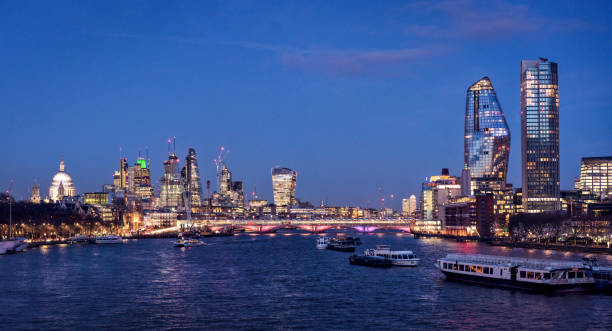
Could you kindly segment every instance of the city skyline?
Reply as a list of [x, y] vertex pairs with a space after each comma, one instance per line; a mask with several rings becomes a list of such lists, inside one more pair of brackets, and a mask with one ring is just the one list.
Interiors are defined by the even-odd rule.
[[[362, 23], [366, 31], [332, 35], [318, 44], [311, 42], [323, 35], [308, 18], [301, 22], [312, 28], [304, 33], [290, 21], [279, 19], [278, 24], [286, 29], [284, 33], [266, 35], [272, 25], [268, 21], [253, 29], [251, 18], [225, 6], [192, 8], [194, 13], [209, 13], [216, 23], [224, 13], [237, 26], [231, 34], [212, 26], [190, 29], [177, 18], [198, 22], [197, 17], [166, 3], [168, 18], [156, 17], [158, 27], [140, 22], [151, 17], [146, 8], [134, 8], [134, 23], [116, 26], [120, 19], [106, 8], [81, 7], [82, 17], [68, 17], [58, 8], [5, 9], [12, 15], [1, 23], [8, 51], [2, 55], [7, 80], [0, 92], [10, 112], [2, 127], [7, 136], [0, 145], [10, 157], [3, 165], [0, 187], [4, 189], [13, 178], [16, 198], [27, 199], [36, 179], [44, 196], [61, 156], [65, 158], [78, 193], [99, 191], [102, 184], [109, 183], [122, 147], [130, 165], [147, 145], [151, 156], [151, 181], [156, 184], [161, 176], [167, 138], [176, 135], [180, 159], [190, 146], [197, 151], [202, 182], [215, 180], [213, 158], [221, 145], [233, 150], [227, 159], [233, 173], [243, 181], [246, 196], [256, 187], [259, 195], [273, 200], [269, 169], [278, 166], [295, 169], [301, 174], [296, 197], [314, 203], [324, 199], [331, 204], [379, 207], [379, 186], [389, 205], [398, 210], [402, 199], [419, 193], [421, 181], [445, 166], [454, 176], [461, 176], [465, 89], [482, 76], [489, 76], [493, 82], [514, 139], [510, 156], [507, 182], [521, 188], [520, 155], [520, 96], [519, 61], [546, 57], [559, 64], [561, 189], [569, 189], [579, 173], [581, 158], [610, 155], [611, 132], [605, 129], [611, 119], [605, 97], [610, 85], [602, 79], [611, 72], [605, 61], [611, 29], [604, 16], [610, 4], [586, 5], [566, 3], [546, 12], [546, 4], [518, 4], [499, 2], [490, 10], [504, 9], [519, 15], [520, 29], [484, 20], [481, 25], [495, 27], [489, 32], [461, 22], [466, 13], [445, 3], [422, 10], [423, 4], [388, 4], [376, 8], [356, 3], [343, 23], [354, 24], [371, 11], [373, 18]], [[326, 32], [340, 27], [326, 4], [303, 8], [290, 5], [279, 9], [256, 6], [253, 10], [271, 16], [282, 10], [301, 9], [318, 14]], [[416, 10], [428, 17], [449, 18], [450, 26], [425, 27], [422, 21], [412, 19]], [[468, 51], [464, 44], [500, 46], [480, 54]], [[21, 23], [47, 10], [49, 15], [24, 28]], [[523, 34], [535, 29], [552, 38], [544, 41]], [[469, 1], [464, 6], [484, 15], [490, 12]], [[440, 43], [456, 48], [451, 52], [437, 49]], [[395, 21], [391, 29], [382, 18], [391, 16]], [[109, 13], [107, 19], [95, 18], [99, 11]], [[33, 41], [22, 37], [27, 33], [37, 34]], [[423, 56], [415, 50], [425, 48], [430, 51]], [[83, 27], [82, 35], [73, 31], [74, 27]], [[36, 48], [36, 62], [28, 53]], [[57, 27], [46, 31], [46, 23]], [[189, 124], [179, 118], [190, 117]]]

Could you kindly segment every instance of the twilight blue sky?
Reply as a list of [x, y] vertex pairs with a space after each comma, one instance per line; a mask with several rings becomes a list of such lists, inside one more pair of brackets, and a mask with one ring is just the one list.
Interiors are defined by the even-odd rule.
[[99, 190], [117, 168], [120, 146], [132, 164], [140, 151], [149, 146], [153, 180], [160, 180], [169, 137], [176, 136], [181, 165], [188, 146], [197, 149], [203, 180], [215, 178], [213, 159], [222, 145], [231, 151], [226, 159], [235, 180], [244, 180], [247, 193], [256, 186], [260, 196], [272, 199], [270, 168], [277, 165], [298, 170], [297, 197], [316, 203], [325, 198], [329, 203], [378, 206], [378, 187], [396, 209], [402, 197], [419, 192], [421, 181], [447, 167], [458, 176], [463, 163], [463, 123], [466, 87], [485, 75], [491, 78], [510, 127], [512, 137], [509, 182], [520, 188], [520, 101], [519, 76], [520, 60], [544, 57], [559, 63], [562, 188], [570, 188], [582, 156], [612, 155], [611, 106], [612, 1], [550, 1], [524, 2], [466, 0], [433, 2], [369, 1], [230, 1], [158, 2], [136, 1], [0, 1], [0, 99], [3, 160], [0, 164], [0, 187], [5, 190], [12, 177], [16, 198], [26, 198], [35, 179], [39, 181], [44, 197], [62, 154], [79, 193]]

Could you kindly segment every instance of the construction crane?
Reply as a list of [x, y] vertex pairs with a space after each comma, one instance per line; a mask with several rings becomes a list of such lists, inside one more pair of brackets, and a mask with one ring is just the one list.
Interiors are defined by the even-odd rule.
[[219, 153], [217, 157], [213, 159], [214, 164], [215, 163], [217, 171], [216, 177], [217, 183], [217, 191], [221, 190], [220, 189], [220, 179], [223, 163], [223, 159], [229, 152], [229, 150], [226, 150], [224, 146], [222, 146]]

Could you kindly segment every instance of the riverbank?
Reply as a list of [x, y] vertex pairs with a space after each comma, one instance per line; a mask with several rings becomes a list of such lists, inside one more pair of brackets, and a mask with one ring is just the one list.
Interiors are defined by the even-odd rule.
[[567, 244], [557, 243], [544, 243], [522, 242], [517, 242], [467, 236], [460, 236], [429, 233], [412, 233], [415, 239], [424, 238], [438, 238], [455, 240], [459, 242], [470, 241], [477, 241], [486, 243], [492, 246], [499, 246], [517, 248], [535, 249], [565, 251], [583, 253], [600, 253], [612, 255], [612, 247]]
[[488, 244], [494, 246], [500, 246], [516, 248], [538, 249], [547, 250], [553, 250], [574, 252], [589, 253], [601, 253], [608, 254], [612, 255], [612, 248], [608, 247], [581, 246], [575, 245], [565, 245], [561, 244], [541, 243], [517, 242], [493, 241]]

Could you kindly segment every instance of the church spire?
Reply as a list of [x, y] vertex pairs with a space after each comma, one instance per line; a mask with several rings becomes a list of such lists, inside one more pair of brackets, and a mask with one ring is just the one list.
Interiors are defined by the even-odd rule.
[[59, 171], [61, 172], [65, 172], [65, 166], [63, 157], [62, 157], [60, 162]]

